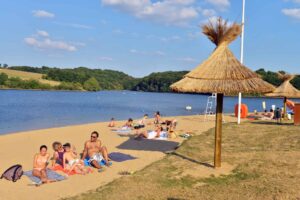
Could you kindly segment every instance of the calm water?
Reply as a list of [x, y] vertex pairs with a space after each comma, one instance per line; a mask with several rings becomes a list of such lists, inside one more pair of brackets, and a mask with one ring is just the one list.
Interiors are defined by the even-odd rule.
[[[203, 113], [206, 107], [207, 99], [208, 96], [204, 95], [177, 94], [163, 93], [151, 93], [141, 92], [119, 91], [83, 92], [35, 91], [0, 90], [0, 134], [29, 130], [70, 125], [101, 121], [108, 121], [112, 116], [118, 120], [123, 120], [130, 117], [135, 118], [140, 118], [146, 113], [152, 116], [155, 111], [160, 111], [163, 116], [167, 116], [186, 115]], [[273, 103], [277, 106], [282, 106], [282, 99], [254, 98], [243, 98], [243, 103], [247, 104], [250, 111], [262, 109], [262, 101], [266, 101], [268, 110]], [[224, 102], [224, 111], [231, 114], [234, 110], [234, 106], [237, 102], [237, 98], [231, 97], [225, 97]], [[184, 110], [187, 105], [192, 106], [192, 111]]]

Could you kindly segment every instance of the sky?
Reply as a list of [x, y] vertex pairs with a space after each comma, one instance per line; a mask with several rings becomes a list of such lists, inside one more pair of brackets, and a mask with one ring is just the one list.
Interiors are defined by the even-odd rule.
[[[142, 77], [153, 72], [166, 71], [191, 70], [201, 63], [211, 54], [215, 47], [201, 32], [201, 25], [220, 16], [228, 21], [241, 23], [242, 13], [242, 0], [0, 0], [1, 9], [0, 14], [1, 27], [0, 42], [0, 63], [6, 63], [10, 66], [25, 65], [39, 67], [44, 66], [64, 68], [72, 68], [81, 66], [122, 71], [135, 77]], [[300, 42], [299, 38], [300, 28], [300, 0], [246, 0], [244, 54], [244, 64], [252, 70], [262, 68], [273, 71], [283, 70], [292, 73], [300, 73]], [[229, 46], [236, 56], [240, 59], [240, 37]]]

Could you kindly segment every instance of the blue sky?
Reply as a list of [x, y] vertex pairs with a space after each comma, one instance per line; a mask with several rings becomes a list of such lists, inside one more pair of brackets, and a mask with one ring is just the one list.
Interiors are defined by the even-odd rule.
[[[10, 65], [48, 66], [52, 67], [71, 68], [81, 66], [92, 68], [110, 69], [122, 71], [136, 77], [140, 77], [153, 72], [171, 70], [191, 70], [208, 57], [215, 47], [201, 32], [200, 26], [208, 20], [220, 16], [231, 21], [241, 22], [242, 12], [242, 0], [120, 0], [1, 0], [1, 8], [0, 17], [1, 21], [0, 54], [0, 63], [6, 63]], [[300, 0], [246, 0], [245, 46], [244, 64], [253, 70], [261, 68], [274, 71], [283, 70], [292, 73], [300, 73], [300, 41], [298, 37], [300, 30]], [[238, 59], [240, 56], [240, 39], [232, 43], [230, 47]]]

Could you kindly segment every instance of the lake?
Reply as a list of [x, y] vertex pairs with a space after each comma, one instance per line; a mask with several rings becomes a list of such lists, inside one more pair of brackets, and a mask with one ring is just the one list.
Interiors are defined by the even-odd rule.
[[[206, 107], [208, 95], [177, 94], [175, 93], [154, 93], [126, 91], [111, 91], [89, 92], [50, 91], [11, 90], [0, 90], [0, 134], [3, 134], [22, 131], [54, 127], [103, 121], [109, 121], [112, 116], [117, 120], [124, 120], [130, 118], [140, 118], [147, 113], [152, 118], [155, 111], [160, 111], [163, 116], [173, 116], [184, 115], [203, 114]], [[257, 110], [262, 112], [262, 102], [266, 101], [267, 108], [270, 109], [272, 104], [282, 107], [282, 99], [260, 98], [243, 98], [243, 103], [247, 104], [250, 111]], [[237, 97], [224, 97], [224, 112], [229, 113], [234, 113], [234, 106], [237, 102]], [[192, 107], [191, 112], [185, 109], [188, 105]], [[300, 99], [294, 101], [300, 102]]]

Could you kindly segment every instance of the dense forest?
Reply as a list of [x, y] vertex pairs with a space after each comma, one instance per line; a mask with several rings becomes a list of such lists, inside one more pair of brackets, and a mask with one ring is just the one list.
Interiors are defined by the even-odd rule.
[[[71, 90], [84, 90], [88, 91], [111, 90], [128, 90], [154, 92], [171, 92], [170, 87], [171, 84], [181, 79], [189, 71], [171, 71], [152, 73], [149, 75], [142, 78], [135, 78], [122, 72], [112, 70], [92, 69], [81, 67], [70, 69], [52, 68], [44, 66], [40, 68], [27, 66], [13, 66], [8, 68], [10, 69], [43, 74], [43, 78], [50, 80], [59, 81], [62, 83], [57, 86], [52, 86], [40, 83], [35, 80], [22, 80], [19, 78], [13, 77], [9, 78], [6, 74], [0, 74], [0, 88], [40, 89]], [[283, 82], [279, 77], [278, 72], [266, 71], [264, 69], [260, 69], [255, 72], [260, 75], [262, 79], [278, 87]], [[291, 82], [297, 89], [300, 89], [300, 76], [296, 76]], [[284, 70], [279, 73], [285, 74]]]
[[139, 80], [131, 89], [131, 90], [138, 91], [157, 92], [170, 92], [170, 85], [175, 82], [179, 81], [188, 71], [181, 71], [177, 72], [167, 71], [166, 72], [162, 72], [152, 73], [149, 75]]

